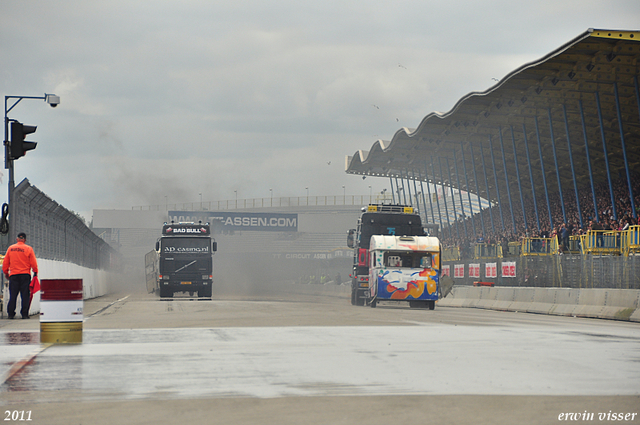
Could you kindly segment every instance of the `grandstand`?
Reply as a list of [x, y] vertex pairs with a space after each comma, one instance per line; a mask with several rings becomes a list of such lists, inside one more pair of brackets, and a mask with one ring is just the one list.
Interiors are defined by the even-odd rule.
[[[492, 207], [481, 213], [459, 202], [458, 207], [468, 218], [465, 222], [444, 226], [443, 237], [452, 245], [483, 238], [515, 240], [519, 236], [550, 234], [563, 223], [571, 224], [576, 232], [581, 228], [587, 231], [590, 219], [607, 226], [625, 219], [631, 225], [637, 224], [639, 197], [638, 177], [640, 173], [640, 99], [638, 77], [640, 60], [640, 31], [589, 30], [538, 60], [524, 65], [510, 73], [485, 92], [472, 92], [460, 99], [451, 111], [444, 114], [432, 113], [426, 116], [416, 129], [399, 129], [389, 141], [378, 140], [368, 151], [361, 150], [347, 158], [346, 173], [388, 178], [392, 186], [399, 180], [412, 187], [411, 181], [443, 187], [445, 191], [452, 187], [467, 191], [491, 202]], [[427, 211], [436, 207], [430, 199], [421, 206]]]

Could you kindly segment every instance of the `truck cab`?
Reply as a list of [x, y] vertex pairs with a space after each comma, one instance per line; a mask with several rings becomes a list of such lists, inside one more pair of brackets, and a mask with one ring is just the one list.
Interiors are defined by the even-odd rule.
[[212, 241], [209, 224], [196, 223], [164, 223], [162, 231], [162, 236], [156, 243], [156, 249], [158, 262], [157, 271], [157, 287], [160, 297], [170, 297], [179, 292], [185, 292], [192, 296], [197, 293], [200, 298], [208, 298], [212, 297], [213, 273], [213, 261], [212, 256], [217, 248], [216, 242]]
[[371, 204], [364, 208], [362, 214], [357, 223], [357, 228], [348, 231], [347, 246], [354, 249], [354, 256], [353, 271], [351, 275], [352, 282], [351, 289], [351, 304], [361, 306], [365, 305], [369, 288], [369, 248], [371, 237], [375, 235], [401, 235], [420, 236], [424, 235], [421, 219], [412, 207], [403, 205], [377, 204]]
[[426, 307], [431, 310], [435, 309], [435, 303], [438, 299], [441, 264], [441, 246], [438, 238], [425, 236], [407, 236], [373, 235], [370, 240], [369, 257], [369, 289], [367, 301], [371, 307], [376, 307], [378, 301], [408, 301], [411, 307]]

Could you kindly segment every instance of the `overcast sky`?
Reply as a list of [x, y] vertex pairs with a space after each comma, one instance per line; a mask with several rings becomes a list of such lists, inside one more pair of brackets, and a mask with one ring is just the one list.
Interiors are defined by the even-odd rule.
[[[515, 68], [539, 58], [591, 28], [640, 30], [640, 1], [566, 0], [507, 1], [297, 0], [66, 1], [0, 0], [0, 91], [3, 95], [42, 96], [47, 92], [59, 95], [62, 103], [54, 110], [41, 100], [23, 100], [8, 116], [39, 128], [28, 140], [38, 141], [37, 149], [15, 163], [17, 185], [24, 177], [56, 201], [90, 220], [92, 209], [130, 209], [134, 206], [191, 202], [236, 199], [268, 197], [292, 196], [309, 196], [364, 195], [389, 187], [389, 179], [357, 177], [344, 173], [345, 157], [360, 149], [368, 150], [377, 139], [389, 140], [400, 127], [414, 128], [432, 111], [448, 112], [465, 93], [485, 90]], [[8, 171], [3, 170], [0, 201], [6, 202]]]

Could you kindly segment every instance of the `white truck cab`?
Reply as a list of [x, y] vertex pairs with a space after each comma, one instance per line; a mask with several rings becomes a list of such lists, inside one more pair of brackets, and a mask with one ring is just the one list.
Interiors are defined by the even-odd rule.
[[426, 236], [407, 236], [373, 235], [370, 241], [369, 294], [367, 302], [374, 308], [378, 301], [409, 301], [411, 307], [427, 307], [433, 311], [438, 297], [441, 263], [441, 246], [438, 238]]

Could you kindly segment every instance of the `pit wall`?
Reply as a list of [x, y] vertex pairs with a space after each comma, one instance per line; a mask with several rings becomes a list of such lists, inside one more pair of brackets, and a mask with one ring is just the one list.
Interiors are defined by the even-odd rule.
[[475, 308], [568, 316], [621, 320], [640, 322], [640, 289], [560, 288], [489, 287], [458, 286], [453, 288], [452, 293], [438, 302], [438, 306]]
[[[107, 294], [109, 285], [116, 277], [116, 273], [82, 267], [75, 264], [51, 260], [44, 260], [38, 259], [39, 279], [83, 279], [83, 299], [95, 298]], [[29, 311], [29, 315], [35, 315], [40, 313], [40, 290], [33, 295]], [[9, 301], [9, 292], [7, 282], [3, 275], [3, 285], [2, 316], [7, 317], [7, 305]], [[21, 302], [18, 298], [16, 310], [16, 314], [19, 318], [19, 313]]]

